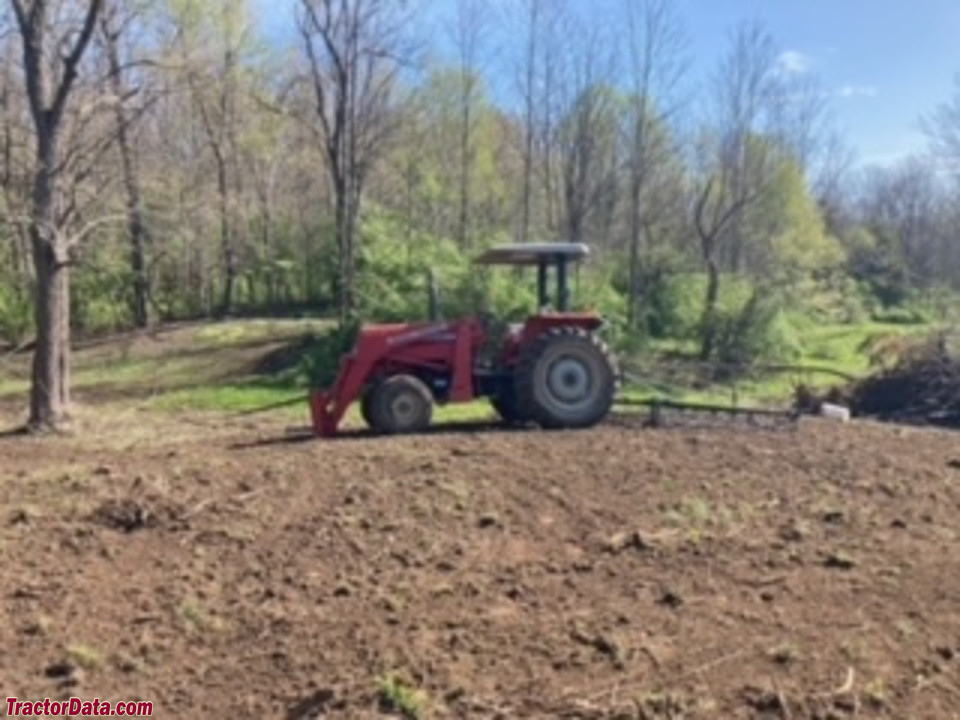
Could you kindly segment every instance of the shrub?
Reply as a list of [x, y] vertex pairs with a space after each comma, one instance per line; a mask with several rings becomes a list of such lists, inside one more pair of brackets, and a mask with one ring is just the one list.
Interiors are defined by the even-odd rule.
[[732, 371], [745, 369], [754, 363], [792, 359], [800, 355], [799, 342], [795, 332], [783, 310], [779, 299], [771, 293], [756, 289], [740, 309], [732, 311], [728, 308], [722, 308], [718, 314], [715, 351], [715, 360]]
[[352, 322], [341, 327], [337, 327], [320, 334], [315, 334], [308, 337], [297, 374], [301, 382], [311, 388], [324, 389], [330, 386], [335, 380], [339, 372], [341, 358], [355, 346], [360, 327], [360, 322]]
[[104, 254], [102, 258], [93, 255], [84, 263], [80, 265], [71, 282], [72, 328], [81, 334], [96, 335], [115, 332], [132, 326], [133, 322], [131, 301], [133, 284], [133, 273], [117, 259]]
[[12, 283], [0, 282], [0, 339], [14, 345], [20, 345], [34, 329], [31, 299], [28, 294], [19, 292], [14, 287]]

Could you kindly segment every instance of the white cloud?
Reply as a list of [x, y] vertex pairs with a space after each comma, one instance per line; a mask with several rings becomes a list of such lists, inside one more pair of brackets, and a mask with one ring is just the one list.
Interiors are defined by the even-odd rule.
[[778, 57], [777, 62], [779, 69], [786, 74], [803, 74], [807, 72], [811, 69], [813, 62], [811, 57], [797, 50], [787, 50]]
[[844, 85], [837, 90], [835, 95], [842, 98], [866, 97], [871, 98], [875, 97], [879, 94], [876, 86], [849, 85]]
[[913, 151], [904, 149], [904, 150], [874, 153], [865, 155], [859, 163], [863, 166], [877, 166], [892, 167], [915, 155]]

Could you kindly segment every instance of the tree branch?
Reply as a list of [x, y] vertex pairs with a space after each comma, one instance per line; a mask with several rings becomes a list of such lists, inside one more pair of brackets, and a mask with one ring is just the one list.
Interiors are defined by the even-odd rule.
[[95, 31], [98, 16], [103, 4], [103, 0], [90, 0], [83, 26], [79, 36], [71, 52], [64, 60], [64, 72], [55, 93], [53, 102], [50, 109], [50, 114], [55, 125], [61, 117], [68, 97], [78, 74], [77, 67]]

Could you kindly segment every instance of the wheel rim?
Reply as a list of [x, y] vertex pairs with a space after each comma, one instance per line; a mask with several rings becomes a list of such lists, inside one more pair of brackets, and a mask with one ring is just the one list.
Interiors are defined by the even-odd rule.
[[592, 382], [592, 376], [589, 367], [579, 358], [571, 356], [565, 356], [552, 363], [548, 369], [546, 379], [549, 392], [557, 402], [567, 406], [576, 406], [591, 400]]
[[419, 405], [415, 399], [409, 395], [404, 394], [397, 397], [390, 403], [390, 411], [397, 425], [403, 427], [411, 426], [417, 419], [419, 415]]

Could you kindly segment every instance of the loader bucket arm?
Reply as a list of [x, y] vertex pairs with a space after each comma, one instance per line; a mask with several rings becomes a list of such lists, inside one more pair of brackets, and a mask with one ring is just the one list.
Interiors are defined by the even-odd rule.
[[482, 328], [472, 320], [467, 322], [383, 325], [368, 326], [361, 332], [354, 349], [341, 358], [338, 374], [333, 384], [326, 390], [313, 390], [310, 395], [310, 407], [314, 434], [323, 437], [334, 436], [350, 405], [359, 399], [368, 384], [379, 375], [442, 368], [450, 375], [450, 401], [465, 402], [474, 399], [473, 368], [473, 349], [483, 338]]
[[357, 400], [377, 359], [355, 350], [341, 358], [339, 372], [333, 385], [326, 390], [314, 390], [310, 397], [310, 407], [314, 433], [318, 436], [329, 437], [335, 434], [350, 405]]

